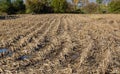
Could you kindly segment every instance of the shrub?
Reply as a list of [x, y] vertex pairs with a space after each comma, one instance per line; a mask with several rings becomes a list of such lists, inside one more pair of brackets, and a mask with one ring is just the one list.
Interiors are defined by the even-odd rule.
[[76, 9], [76, 10], [69, 12], [71, 13], [80, 14], [84, 14], [84, 11], [81, 9]]
[[87, 5], [83, 7], [83, 9], [85, 13], [96, 13], [98, 8], [98, 5], [92, 2], [93, 3], [88, 3]]

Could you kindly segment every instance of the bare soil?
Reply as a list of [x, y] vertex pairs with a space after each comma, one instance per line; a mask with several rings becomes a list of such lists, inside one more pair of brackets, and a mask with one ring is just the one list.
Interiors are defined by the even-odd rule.
[[118, 14], [108, 14], [104, 15], [98, 14], [88, 14], [84, 15], [78, 14], [46, 14], [42, 15], [25, 15], [22, 17], [14, 19], [2, 20], [0, 20], [0, 73], [3, 74], [110, 74], [114, 73], [116, 74], [120, 74], [120, 15]]

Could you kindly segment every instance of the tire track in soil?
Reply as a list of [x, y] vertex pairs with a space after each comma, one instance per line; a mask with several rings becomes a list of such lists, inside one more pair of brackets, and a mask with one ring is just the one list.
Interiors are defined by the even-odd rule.
[[109, 65], [111, 60], [111, 53], [109, 49], [108, 49], [102, 54], [104, 55], [102, 60], [99, 64], [99, 68], [95, 70], [97, 70], [97, 73], [101, 73], [104, 74], [108, 73], [109, 74], [110, 72], [111, 71], [107, 72], [108, 70]]
[[[79, 71], [77, 72], [81, 73], [85, 72], [83, 73], [99, 73], [97, 74], [101, 73], [105, 74], [107, 70], [107, 68], [109, 64], [109, 62], [111, 59], [110, 55], [111, 53], [109, 49], [110, 48], [105, 48], [108, 47], [112, 46], [111, 45], [107, 45], [112, 43], [113, 42], [109, 42], [109, 40], [105, 40], [102, 38], [98, 38], [97, 36], [97, 39], [94, 39], [94, 35], [91, 33], [87, 34], [90, 36], [90, 40], [91, 38], [93, 42], [92, 43], [92, 48], [91, 48], [89, 53], [88, 51], [88, 55], [87, 58], [85, 58], [84, 62], [82, 64], [82, 66], [81, 66]], [[106, 42], [107, 44], [104, 44], [103, 48], [100, 44], [101, 41], [108, 41]], [[101, 39], [103, 40], [98, 40]], [[104, 56], [105, 55], [107, 56]]]
[[[81, 42], [82, 41], [79, 37], [79, 33], [78, 35], [74, 32], [76, 32], [76, 27], [73, 26], [80, 24], [78, 23], [80, 23], [79, 19], [78, 22], [77, 20], [75, 24], [74, 19], [75, 18], [68, 18], [66, 19], [69, 25], [68, 28], [69, 26], [69, 31], [68, 31], [71, 36], [72, 34], [73, 39], [72, 37], [73, 49], [72, 48], [73, 51], [67, 56], [72, 56], [68, 58], [71, 58], [73, 57], [73, 60], [71, 59], [71, 63], [72, 73], [76, 73], [81, 70], [83, 69], [80, 69], [79, 71], [79, 69], [84, 61], [88, 56], [88, 52], [89, 54], [91, 47], [92, 49], [93, 43], [93, 42], [90, 38], [89, 41], [90, 39], [89, 43], [86, 48], [83, 48]], [[77, 31], [78, 33], [80, 32], [78, 31]]]
[[[112, 62], [113, 64], [113, 58], [114, 50], [111, 49], [114, 48], [115, 50], [115, 45], [113, 44], [116, 44], [112, 37], [111, 36], [106, 38], [108, 39], [104, 41], [108, 41], [106, 42], [108, 43], [104, 44], [106, 46], [106, 50], [105, 48], [101, 48], [102, 51], [98, 51], [103, 53], [100, 53], [102, 54], [98, 56], [102, 56], [100, 58], [98, 57], [100, 60], [98, 63], [98, 68], [94, 69], [98, 72], [97, 73], [107, 74], [112, 73], [112, 72], [114, 69], [115, 68], [110, 69], [111, 67], [110, 66]], [[98, 60], [98, 59], [97, 58], [97, 60]]]
[[[107, 73], [112, 73], [116, 72], [116, 74], [119, 73], [120, 69], [120, 57], [119, 59], [120, 55], [119, 52], [120, 54], [120, 41], [119, 37], [117, 37], [114, 35], [110, 36], [113, 38], [108, 41], [111, 41], [112, 45], [111, 43], [110, 47], [111, 45], [110, 49], [109, 49], [111, 54], [109, 55], [111, 56], [109, 60], [109, 64], [106, 66], [108, 66], [106, 72]], [[114, 49], [115, 50], [112, 49], [113, 47]], [[108, 52], [109, 52], [109, 51], [108, 50]]]
[[[110, 54], [109, 53], [110, 51], [109, 51], [109, 48], [108, 51], [105, 52], [105, 53], [103, 53], [104, 56], [105, 54], [107, 55], [106, 57], [103, 57], [103, 61], [101, 63], [99, 63], [99, 65], [102, 65], [102, 67], [101, 68], [99, 67], [99, 69], [98, 68], [96, 68], [97, 67], [95, 62], [97, 62], [95, 59], [97, 59], [97, 57], [96, 56], [103, 56], [101, 54], [96, 54], [97, 53], [96, 50], [94, 50], [95, 48], [93, 48], [98, 46], [98, 44], [94, 45], [94, 43], [96, 43], [96, 41], [94, 41], [94, 39], [91, 38], [92, 39], [92, 42], [91, 43], [93, 44], [91, 45], [91, 49], [88, 50], [93, 52], [87, 52], [87, 54], [88, 56], [86, 56], [86, 58], [85, 57], [83, 63], [81, 62], [81, 66], [82, 66], [82, 68], [80, 68], [80, 70], [79, 70], [79, 66], [77, 70], [79, 70], [78, 73], [83, 73], [83, 71], [82, 70], [84, 70], [84, 73], [91, 72], [91, 73], [106, 73], [107, 67], [109, 65], [109, 61], [110, 61]], [[87, 69], [84, 68], [85, 67], [85, 65], [87, 65], [88, 62], [89, 64], [92, 64], [94, 62], [94, 65], [90, 66], [90, 67], [87, 67]], [[84, 53], [80, 55], [84, 55]], [[100, 49], [97, 50], [98, 52]], [[104, 66], [104, 69], [103, 69], [103, 66]], [[107, 52], [108, 54], [106, 54]], [[95, 55], [97, 55], [95, 56]], [[107, 61], [105, 62], [105, 61]], [[69, 21], [70, 22], [70, 21]], [[89, 35], [90, 35], [90, 34]], [[90, 36], [91, 37], [91, 36]], [[109, 41], [109, 40], [108, 40]], [[97, 45], [97, 46], [96, 46]], [[109, 46], [108, 46], [109, 47]], [[84, 63], [85, 62], [85, 63]], [[87, 63], [86, 62], [87, 62]], [[78, 64], [78, 63], [77, 63]], [[85, 63], [86, 63], [86, 64]], [[95, 67], [96, 66], [96, 67]], [[75, 69], [76, 69], [76, 68]], [[99, 70], [99, 71], [98, 71]]]

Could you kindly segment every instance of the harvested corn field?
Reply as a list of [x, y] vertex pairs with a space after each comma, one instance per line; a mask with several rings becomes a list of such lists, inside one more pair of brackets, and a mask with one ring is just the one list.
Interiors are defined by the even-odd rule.
[[109, 74], [114, 73], [119, 74], [120, 72], [120, 15], [108, 14], [104, 15], [96, 14], [87, 15], [89, 14], [84, 15], [76, 14], [45, 14], [43, 15], [25, 15], [22, 17], [14, 19], [2, 20], [0, 20], [0, 73], [3, 74], [56, 74]]

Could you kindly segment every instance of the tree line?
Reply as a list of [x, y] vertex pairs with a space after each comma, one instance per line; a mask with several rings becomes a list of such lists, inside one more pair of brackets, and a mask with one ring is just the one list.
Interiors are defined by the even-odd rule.
[[24, 4], [24, 1], [22, 0], [0, 0], [0, 14], [17, 14], [32, 13], [36, 14], [47, 13], [120, 13], [120, 0], [110, 0], [110, 1], [107, 5], [103, 4], [103, 1], [105, 0], [96, 0], [96, 3], [90, 3], [89, 0], [72, 0], [72, 3], [70, 3], [65, 0], [26, 0]]

